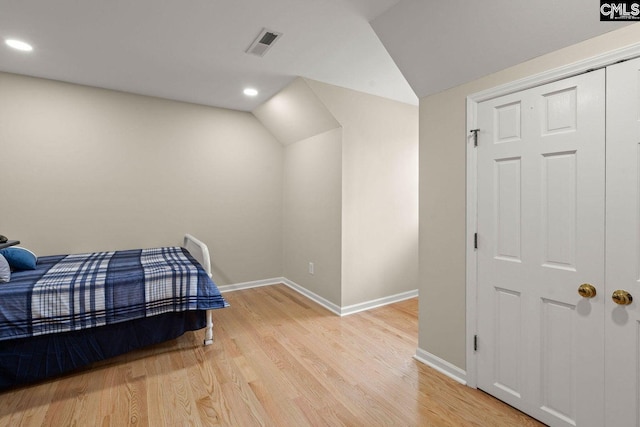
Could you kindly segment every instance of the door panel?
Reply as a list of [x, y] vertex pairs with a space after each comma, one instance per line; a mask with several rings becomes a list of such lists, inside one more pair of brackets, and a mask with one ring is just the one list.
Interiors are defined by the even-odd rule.
[[495, 162], [495, 171], [496, 205], [496, 225], [495, 230], [496, 252], [495, 256], [504, 260], [510, 260], [516, 262], [520, 261], [521, 233], [520, 234], [521, 216], [521, 202], [520, 195], [521, 189], [520, 178], [521, 174], [520, 167], [520, 158], [512, 159], [500, 159]]
[[560, 302], [543, 299], [542, 329], [541, 364], [542, 375], [541, 390], [541, 409], [546, 412], [569, 423], [576, 418], [576, 392], [573, 388], [576, 383], [574, 367], [575, 332], [576, 306]]
[[484, 102], [478, 105], [479, 144], [477, 153], [478, 169], [478, 337], [478, 387], [551, 425], [603, 425], [604, 354], [602, 344], [604, 309], [602, 287], [593, 299], [579, 297], [577, 290], [581, 283], [590, 282], [598, 288], [604, 285], [604, 172], [605, 128], [604, 69]]
[[576, 151], [565, 153], [542, 154], [542, 233], [544, 253], [543, 267], [550, 268], [557, 268], [575, 271], [576, 249], [577, 186], [576, 178], [577, 166]]
[[[640, 166], [640, 60], [633, 60], [607, 67], [607, 218], [606, 275], [607, 285], [605, 293], [606, 402], [607, 426], [640, 426], [639, 404], [640, 400], [640, 361], [637, 357], [640, 353], [640, 271]], [[610, 296], [617, 289], [628, 291], [635, 298], [632, 304], [624, 306], [615, 304]]]
[[520, 361], [523, 355], [521, 351], [520, 338], [520, 332], [522, 328], [520, 303], [521, 299], [519, 293], [504, 289], [496, 288], [494, 296], [496, 300], [494, 306], [496, 311], [495, 316], [495, 345], [497, 349], [495, 361], [495, 386], [519, 399], [522, 392], [521, 379], [519, 373]]

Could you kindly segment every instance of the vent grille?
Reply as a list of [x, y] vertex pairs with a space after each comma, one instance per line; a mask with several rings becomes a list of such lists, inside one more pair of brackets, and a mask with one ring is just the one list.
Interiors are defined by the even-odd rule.
[[258, 36], [247, 50], [246, 53], [252, 54], [258, 56], [264, 56], [266, 53], [273, 45], [282, 35], [282, 33], [277, 32], [264, 28]]

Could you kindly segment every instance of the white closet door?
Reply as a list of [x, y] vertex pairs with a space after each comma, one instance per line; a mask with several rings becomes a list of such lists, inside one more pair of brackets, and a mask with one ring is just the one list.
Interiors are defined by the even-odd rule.
[[[640, 426], [639, 402], [640, 378], [640, 223], [640, 60], [633, 60], [607, 67], [607, 206], [606, 279], [607, 286], [605, 294], [606, 402], [606, 426]], [[613, 302], [612, 295], [615, 290], [625, 291], [636, 299], [629, 305], [620, 305]]]
[[[605, 84], [604, 69], [481, 103], [478, 108], [479, 145], [477, 150], [478, 190], [478, 387], [550, 425], [602, 426], [604, 421], [604, 351], [602, 343], [604, 324], [604, 264]], [[577, 294], [582, 283], [591, 283], [597, 290], [596, 296], [589, 299]]]

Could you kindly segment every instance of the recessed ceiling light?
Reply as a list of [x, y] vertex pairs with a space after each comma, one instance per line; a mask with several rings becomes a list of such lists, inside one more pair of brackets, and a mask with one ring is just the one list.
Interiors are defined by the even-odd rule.
[[247, 88], [242, 92], [247, 96], [256, 96], [258, 95], [258, 91], [256, 89], [252, 88]]
[[5, 42], [7, 45], [15, 49], [23, 51], [32, 51], [33, 47], [29, 44], [25, 42], [19, 40], [13, 39], [6, 39]]

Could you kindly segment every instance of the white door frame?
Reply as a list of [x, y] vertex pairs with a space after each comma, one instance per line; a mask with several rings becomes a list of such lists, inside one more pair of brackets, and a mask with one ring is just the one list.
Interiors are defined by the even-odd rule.
[[474, 348], [474, 337], [477, 333], [477, 255], [474, 245], [474, 235], [477, 229], [477, 159], [472, 130], [477, 128], [477, 107], [480, 102], [556, 81], [583, 73], [593, 69], [601, 68], [625, 60], [640, 57], [640, 43], [629, 46], [579, 61], [575, 63], [472, 94], [467, 97], [466, 120], [466, 223], [466, 372], [465, 379], [467, 385], [473, 388], [477, 388], [477, 360]]

